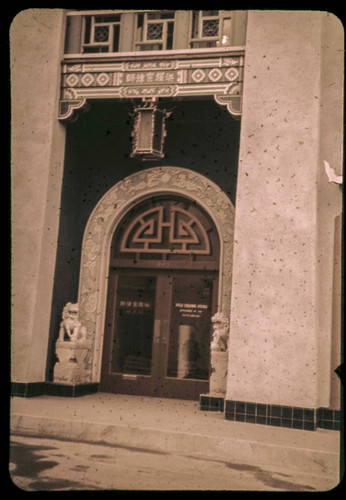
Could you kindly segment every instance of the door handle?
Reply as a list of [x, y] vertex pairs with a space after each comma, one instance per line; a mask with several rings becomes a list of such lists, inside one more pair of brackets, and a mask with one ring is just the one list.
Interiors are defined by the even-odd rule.
[[168, 333], [169, 321], [167, 320], [163, 320], [155, 319], [154, 324], [154, 331], [153, 342], [156, 344], [160, 344], [167, 345], [168, 337]]
[[168, 335], [169, 325], [169, 321], [167, 320], [162, 320], [161, 331], [161, 340], [163, 345], [166, 346], [168, 341]]
[[157, 319], [155, 319], [154, 322], [153, 342], [153, 343], [158, 344], [160, 343], [161, 337], [161, 320]]

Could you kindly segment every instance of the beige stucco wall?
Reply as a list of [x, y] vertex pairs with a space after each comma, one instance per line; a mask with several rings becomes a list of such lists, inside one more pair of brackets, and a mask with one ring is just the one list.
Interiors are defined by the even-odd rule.
[[[333, 165], [340, 165], [342, 138], [342, 64], [338, 52], [342, 38], [342, 26], [337, 19], [320, 12], [292, 11], [249, 11], [248, 16], [244, 82], [244, 93], [235, 224], [235, 235], [227, 392], [227, 399], [309, 407], [329, 405], [333, 240], [334, 217], [341, 211], [341, 189], [337, 186], [328, 184], [322, 161], [326, 159]], [[332, 75], [324, 74], [336, 62]]]
[[63, 161], [65, 129], [57, 120], [57, 109], [63, 36], [63, 11], [55, 9], [28, 9], [20, 12], [13, 20], [10, 31], [11, 69], [12, 135], [11, 153], [12, 183], [12, 332], [11, 340], [12, 356], [12, 381], [32, 382], [45, 380], [48, 336], [58, 227]]
[[[317, 280], [316, 285], [318, 321], [318, 380], [319, 396], [323, 405], [329, 402], [330, 390], [333, 394], [330, 402], [333, 407], [340, 407], [340, 379], [335, 375], [334, 371], [341, 362], [341, 225], [341, 202], [342, 190], [340, 186], [334, 183], [328, 183], [325, 171], [322, 167], [317, 173], [317, 247], [316, 264]], [[344, 87], [344, 76], [343, 72], [344, 58], [344, 31], [339, 19], [328, 13], [322, 13], [321, 40], [321, 75], [320, 116], [320, 159], [328, 161], [338, 175], [342, 175], [343, 155], [343, 140], [342, 133], [344, 121], [342, 91]]]

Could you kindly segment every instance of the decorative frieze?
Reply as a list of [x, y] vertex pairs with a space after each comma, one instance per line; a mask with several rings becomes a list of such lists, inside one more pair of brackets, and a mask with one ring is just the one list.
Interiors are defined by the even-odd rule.
[[88, 100], [117, 98], [121, 99], [169, 97], [171, 98], [201, 96], [213, 96], [218, 104], [227, 106], [228, 111], [235, 117], [240, 117], [241, 108], [244, 57], [240, 52], [217, 57], [193, 58], [183, 56], [178, 59], [168, 59], [124, 61], [96, 60], [85, 62], [63, 62], [61, 77], [61, 94], [59, 119], [63, 121], [73, 121], [76, 111], [85, 111]]

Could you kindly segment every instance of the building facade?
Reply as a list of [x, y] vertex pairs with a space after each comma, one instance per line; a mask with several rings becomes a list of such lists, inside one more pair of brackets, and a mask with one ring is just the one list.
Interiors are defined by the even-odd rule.
[[78, 395], [99, 391], [199, 400], [203, 410], [224, 410], [225, 419], [302, 429], [339, 428], [340, 386], [337, 370], [341, 363], [341, 256], [343, 128], [343, 25], [328, 11], [72, 11], [57, 9], [30, 9], [18, 13], [11, 27], [12, 149], [12, 394], [27, 397], [41, 394]]

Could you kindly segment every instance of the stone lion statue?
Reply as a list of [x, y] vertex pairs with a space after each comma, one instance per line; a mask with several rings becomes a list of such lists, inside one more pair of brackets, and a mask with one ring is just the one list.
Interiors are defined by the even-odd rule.
[[86, 329], [79, 320], [79, 307], [78, 303], [74, 304], [69, 301], [65, 306], [63, 310], [62, 317], [63, 321], [60, 323], [59, 340], [65, 340], [65, 333], [68, 336], [70, 341], [85, 340], [86, 336]]
[[228, 319], [224, 313], [218, 311], [211, 319], [213, 327], [213, 333], [211, 345], [211, 350], [216, 351], [227, 351], [229, 334], [229, 323]]

